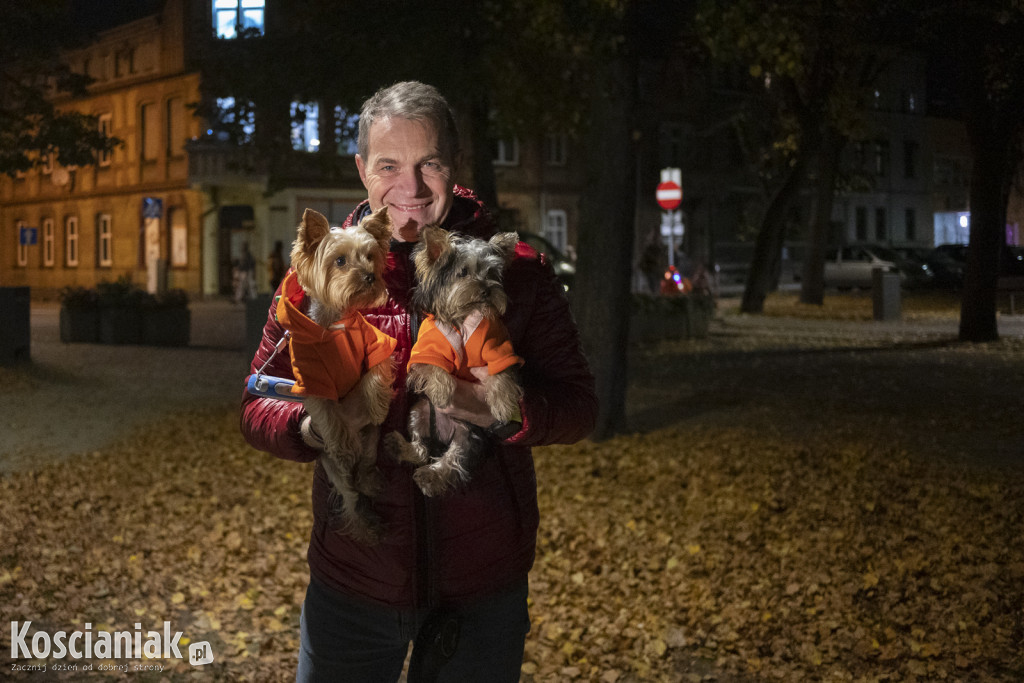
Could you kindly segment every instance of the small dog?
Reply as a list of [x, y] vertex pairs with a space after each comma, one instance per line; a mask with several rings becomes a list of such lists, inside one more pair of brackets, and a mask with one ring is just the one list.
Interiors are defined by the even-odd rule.
[[[321, 461], [332, 486], [332, 512], [337, 530], [369, 544], [380, 541], [381, 523], [370, 507], [370, 499], [378, 494], [383, 484], [376, 462], [379, 428], [389, 410], [394, 373], [391, 357], [397, 341], [372, 327], [357, 310], [382, 305], [388, 294], [382, 277], [392, 229], [384, 208], [349, 229], [331, 228], [323, 214], [306, 208], [290, 256], [295, 271], [284, 280], [277, 308], [277, 320], [291, 333], [289, 347], [296, 384], [292, 393], [303, 398], [306, 410], [326, 446]], [[339, 400], [353, 390], [360, 393], [373, 423], [356, 435], [341, 418]], [[310, 300], [308, 316], [295, 305], [304, 293]]]
[[[444, 408], [450, 405], [456, 384], [455, 377], [474, 381], [468, 368], [486, 366], [490, 374], [483, 383], [486, 401], [496, 421], [519, 421], [519, 404], [523, 391], [517, 380], [516, 371], [523, 361], [514, 352], [501, 318], [508, 302], [502, 284], [503, 271], [513, 256], [518, 237], [515, 232], [500, 233], [489, 240], [463, 238], [432, 225], [422, 230], [421, 241], [412, 253], [418, 284], [412, 296], [413, 307], [427, 314], [411, 352], [407, 384], [411, 391], [424, 394], [433, 406]], [[445, 494], [460, 481], [467, 481], [474, 458], [482, 451], [469, 424], [457, 420], [451, 442], [441, 457], [432, 463], [429, 450], [430, 418], [428, 408], [412, 410], [409, 424], [411, 445], [396, 434], [389, 445], [401, 459], [421, 465], [414, 474], [414, 479], [426, 496]]]

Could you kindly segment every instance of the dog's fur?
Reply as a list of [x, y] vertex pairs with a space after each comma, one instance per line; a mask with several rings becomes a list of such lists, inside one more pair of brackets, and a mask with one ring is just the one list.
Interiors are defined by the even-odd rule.
[[[386, 302], [387, 292], [382, 276], [391, 235], [391, 225], [384, 208], [346, 230], [330, 228], [324, 215], [306, 208], [291, 253], [291, 259], [299, 284], [310, 299], [309, 318], [326, 328], [353, 310], [378, 306]], [[341, 417], [339, 401], [316, 397], [304, 398], [305, 409], [326, 445], [321, 462], [333, 487], [332, 506], [333, 522], [340, 533], [346, 533], [363, 542], [376, 543], [381, 537], [380, 521], [370, 507], [370, 499], [378, 494], [383, 484], [376, 462], [379, 427], [389, 410], [394, 376], [393, 363], [389, 360], [372, 367], [353, 390], [361, 393], [373, 424], [354, 434]]]
[[[502, 283], [504, 269], [512, 259], [518, 238], [515, 232], [500, 233], [488, 241], [463, 237], [429, 225], [421, 232], [421, 241], [414, 250], [413, 258], [418, 281], [412, 300], [413, 307], [434, 316], [437, 322], [462, 331], [465, 320], [473, 314], [480, 314], [504, 330], [500, 317], [505, 311], [507, 299]], [[427, 496], [441, 495], [452, 489], [458, 482], [467, 480], [474, 461], [483, 449], [469, 424], [454, 420], [455, 432], [444, 454], [432, 462], [428, 445], [430, 437], [430, 415], [427, 409], [411, 411], [409, 426], [412, 444], [395, 438], [390, 445], [398, 448], [399, 458], [421, 465], [414, 474], [414, 480]], [[424, 394], [435, 407], [445, 408], [450, 405], [456, 386], [456, 379], [442, 368], [426, 363], [412, 363], [409, 368], [407, 385], [411, 391]], [[519, 402], [523, 394], [514, 366], [484, 379], [485, 399], [495, 420], [508, 420], [519, 414]]]

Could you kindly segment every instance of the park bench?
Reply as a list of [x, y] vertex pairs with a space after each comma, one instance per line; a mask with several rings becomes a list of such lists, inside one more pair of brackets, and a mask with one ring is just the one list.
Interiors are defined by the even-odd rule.
[[1004, 292], [1008, 293], [1010, 306], [1010, 314], [1015, 316], [1015, 296], [1018, 294], [1024, 294], [1024, 276], [1000, 276], [996, 285], [999, 292]]

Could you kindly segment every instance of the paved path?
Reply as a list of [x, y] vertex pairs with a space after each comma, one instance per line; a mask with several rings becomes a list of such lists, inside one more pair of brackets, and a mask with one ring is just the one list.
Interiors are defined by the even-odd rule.
[[190, 346], [177, 348], [88, 344], [64, 344], [59, 341], [59, 305], [33, 302], [31, 310], [31, 365], [0, 369], [0, 378], [6, 379], [9, 387], [0, 394], [0, 472], [32, 465], [40, 459], [52, 459], [99, 450], [133, 428], [168, 412], [227, 408], [238, 403], [249, 360], [244, 354], [245, 307], [226, 301], [191, 302], [192, 320]]
[[[60, 343], [59, 338], [59, 305], [33, 302], [31, 312], [31, 364], [13, 369], [0, 367], [0, 378], [6, 386], [0, 394], [0, 472], [31, 466], [37, 462], [100, 450], [130, 430], [169, 413], [187, 410], [229, 409], [238, 405], [251, 354], [245, 335], [245, 308], [226, 300], [191, 302], [192, 320], [190, 346], [181, 348]], [[860, 322], [798, 319], [760, 316], [729, 315], [713, 324], [713, 335], [742, 335], [749, 338], [798, 337], [813, 345], [816, 338], [850, 337], [851, 343], [881, 338], [956, 339], [956, 319], [900, 322]], [[1024, 315], [1001, 317], [1000, 332], [1004, 337], [1024, 338]]]

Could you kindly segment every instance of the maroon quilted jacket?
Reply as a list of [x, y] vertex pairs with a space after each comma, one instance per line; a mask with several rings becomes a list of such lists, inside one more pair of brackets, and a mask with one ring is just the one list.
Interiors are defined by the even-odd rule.
[[[423, 497], [412, 478], [413, 467], [380, 454], [377, 462], [387, 484], [373, 505], [386, 526], [382, 544], [370, 548], [327, 529], [329, 484], [320, 464], [315, 469], [312, 494], [314, 519], [307, 559], [313, 576], [336, 591], [399, 608], [461, 603], [494, 592], [525, 578], [534, 560], [538, 522], [535, 474], [530, 446], [576, 442], [592, 430], [597, 410], [594, 381], [580, 347], [578, 335], [565, 298], [549, 262], [522, 243], [504, 277], [509, 303], [505, 321], [517, 353], [526, 360], [520, 371], [524, 389], [522, 430], [494, 448], [464, 487], [438, 498]], [[363, 311], [368, 321], [397, 340], [395, 396], [382, 431], [405, 430], [409, 406], [405, 390], [405, 370], [419, 317], [408, 309], [414, 273], [410, 257], [412, 243], [392, 242], [386, 274], [389, 300], [379, 308]], [[308, 462], [319, 454], [303, 443], [298, 429], [304, 414], [303, 405], [246, 395], [242, 403], [241, 429], [250, 445], [285, 459]], [[456, 196], [444, 228], [474, 236], [489, 237], [494, 231], [493, 221], [469, 191], [455, 187]], [[261, 345], [252, 362], [252, 372], [266, 361], [283, 332], [270, 311]], [[287, 352], [281, 352], [264, 371], [271, 376], [292, 377]], [[347, 219], [346, 226], [369, 212], [365, 201]]]

